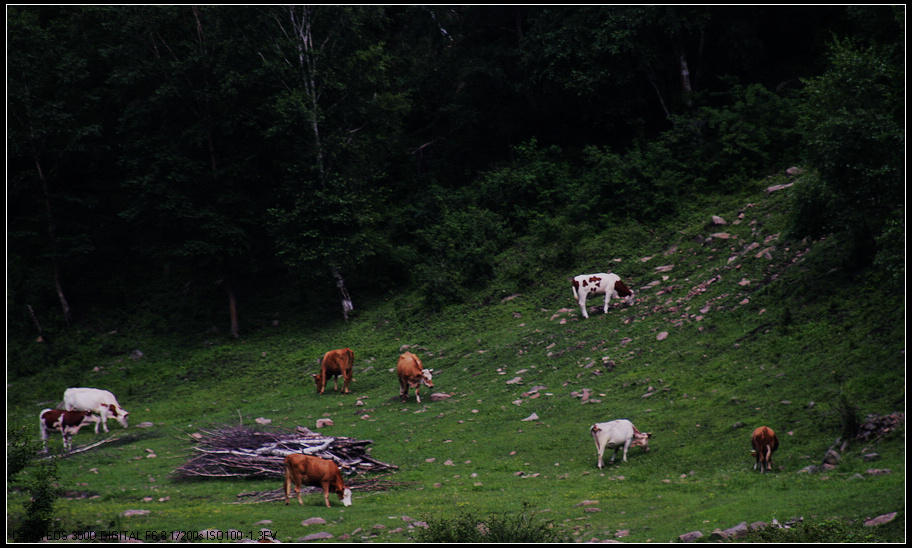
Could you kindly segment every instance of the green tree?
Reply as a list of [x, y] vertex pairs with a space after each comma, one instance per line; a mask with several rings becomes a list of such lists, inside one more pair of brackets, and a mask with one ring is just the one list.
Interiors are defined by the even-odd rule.
[[84, 221], [99, 202], [87, 164], [100, 152], [100, 126], [93, 110], [99, 98], [90, 81], [89, 61], [84, 48], [79, 47], [74, 20], [80, 20], [78, 8], [56, 8], [10, 7], [7, 14], [8, 42], [7, 83], [8, 109], [8, 174], [9, 252], [22, 257], [28, 273], [45, 280], [48, 272], [66, 325], [73, 321], [66, 272], [93, 250], [93, 242]]
[[863, 45], [852, 39], [834, 39], [829, 57], [830, 67], [824, 75], [806, 81], [805, 104], [797, 126], [803, 138], [808, 162], [818, 175], [807, 177], [798, 190], [792, 228], [795, 235], [818, 237], [830, 233], [845, 239], [848, 250], [847, 259], [857, 266], [869, 265], [879, 251], [887, 251], [895, 256], [898, 250], [895, 245], [886, 247], [880, 236], [903, 216], [904, 192], [904, 51], [902, 42]]
[[264, 91], [257, 86], [259, 62], [254, 48], [257, 12], [251, 8], [234, 8], [176, 6], [102, 8], [104, 24], [111, 34], [103, 52], [110, 64], [107, 83], [121, 109], [118, 124], [118, 158], [125, 173], [120, 216], [132, 230], [131, 252], [157, 273], [169, 272], [186, 280], [186, 285], [220, 286], [227, 297], [231, 334], [237, 337], [240, 327], [236, 290], [240, 281], [257, 273], [270, 249], [261, 218], [273, 198], [268, 171], [262, 168], [264, 148], [256, 137], [262, 133], [260, 109], [252, 99]]
[[279, 257], [287, 267], [307, 276], [331, 275], [339, 290], [345, 319], [354, 307], [342, 274], [363, 265], [372, 252], [375, 226], [379, 220], [384, 191], [387, 162], [401, 150], [399, 138], [401, 119], [408, 106], [408, 96], [397, 87], [392, 60], [383, 41], [386, 22], [384, 7], [291, 6], [268, 8], [266, 12], [274, 27], [272, 45], [261, 50], [260, 57], [275, 90], [268, 103], [273, 123], [267, 134], [272, 142], [282, 142], [282, 152], [275, 160], [281, 167], [282, 203], [270, 209], [270, 226]]

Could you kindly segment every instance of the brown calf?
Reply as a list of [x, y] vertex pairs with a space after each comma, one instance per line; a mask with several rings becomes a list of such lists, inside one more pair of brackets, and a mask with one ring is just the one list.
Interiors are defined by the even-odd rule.
[[350, 489], [346, 488], [343, 481], [338, 467], [335, 462], [310, 455], [298, 454], [289, 454], [284, 458], [285, 474], [284, 486], [285, 494], [285, 504], [288, 505], [292, 487], [294, 484], [299, 504], [303, 505], [301, 493], [301, 485], [316, 486], [322, 487], [326, 506], [330, 507], [329, 496], [331, 492], [337, 493], [344, 506], [352, 505], [351, 497], [352, 493]]
[[319, 393], [323, 394], [327, 382], [332, 376], [334, 384], [334, 391], [338, 391], [338, 377], [342, 375], [344, 383], [342, 392], [343, 394], [350, 393], [349, 384], [352, 380], [353, 371], [354, 355], [352, 350], [348, 348], [328, 351], [323, 357], [321, 361], [320, 372], [313, 375]]
[[423, 369], [421, 360], [414, 354], [410, 352], [406, 352], [400, 356], [397, 365], [397, 374], [399, 378], [400, 386], [400, 398], [404, 403], [407, 399], [408, 388], [415, 388], [416, 402], [420, 403], [419, 389], [421, 384], [433, 389], [432, 374], [430, 369]]
[[754, 470], [759, 466], [762, 474], [772, 468], [772, 455], [777, 449], [779, 444], [778, 439], [774, 431], [770, 428], [766, 426], [761, 426], [754, 430], [751, 437], [751, 443], [753, 448], [752, 453], [756, 459]]

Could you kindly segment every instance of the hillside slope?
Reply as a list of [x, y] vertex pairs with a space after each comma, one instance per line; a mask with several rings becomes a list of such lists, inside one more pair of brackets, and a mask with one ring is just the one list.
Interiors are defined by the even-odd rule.
[[[111, 389], [131, 413], [131, 426], [150, 421], [154, 427], [113, 430], [119, 440], [60, 461], [59, 527], [154, 531], [270, 528], [285, 542], [320, 530], [338, 540], [409, 540], [409, 519], [441, 519], [460, 511], [517, 513], [528, 503], [537, 518], [551, 523], [567, 538], [665, 542], [689, 531], [730, 527], [743, 521], [846, 519], [856, 521], [895, 511], [904, 522], [904, 427], [875, 440], [846, 439], [846, 423], [904, 410], [904, 296], [890, 294], [837, 266], [839, 251], [828, 242], [791, 242], [784, 238], [788, 188], [702, 212], [665, 233], [651, 232], [648, 244], [624, 245], [604, 235], [584, 244], [587, 250], [605, 249], [572, 270], [554, 271], [519, 293], [499, 279], [486, 290], [480, 305], [447, 308], [433, 317], [422, 313], [406, 295], [375, 305], [348, 324], [332, 323], [313, 330], [284, 322], [236, 342], [201, 336], [197, 344], [177, 346], [165, 339], [140, 341], [143, 358], [95, 356], [99, 372], [85, 366], [77, 383], [47, 376], [12, 381], [8, 388], [9, 423], [31, 426], [34, 415], [73, 383]], [[326, 508], [318, 495], [306, 499], [304, 508], [273, 503], [235, 505], [238, 493], [277, 489], [281, 480], [178, 481], [171, 472], [193, 452], [185, 433], [215, 423], [254, 425], [257, 417], [271, 419], [270, 427], [313, 426], [322, 417], [335, 423], [320, 432], [371, 440], [372, 456], [397, 466], [394, 489], [355, 493], [354, 506]], [[632, 448], [627, 461], [598, 471], [590, 424], [625, 417], [653, 435], [648, 454]], [[614, 302], [605, 315], [599, 298], [589, 299], [589, 320], [582, 319], [567, 280], [573, 274], [611, 270], [620, 274], [637, 293], [633, 307]], [[356, 360], [352, 395], [316, 394], [311, 377], [318, 356], [330, 348], [352, 347]], [[449, 397], [400, 403], [393, 367], [404, 349], [417, 353], [435, 373], [433, 391]], [[782, 444], [774, 457], [774, 472], [762, 476], [752, 470], [749, 433], [764, 423], [778, 432]], [[839, 437], [839, 466], [826, 472], [805, 472], [808, 465], [818, 465]], [[20, 518], [25, 493], [15, 490], [8, 498], [12, 525]], [[77, 446], [95, 439], [88, 429], [76, 437]], [[316, 528], [301, 521], [320, 516], [328, 522]], [[148, 510], [148, 515], [121, 517], [128, 509]], [[905, 534], [889, 528], [886, 539]], [[713, 215], [724, 218], [726, 225], [713, 224]], [[877, 452], [876, 463], [861, 457]]]

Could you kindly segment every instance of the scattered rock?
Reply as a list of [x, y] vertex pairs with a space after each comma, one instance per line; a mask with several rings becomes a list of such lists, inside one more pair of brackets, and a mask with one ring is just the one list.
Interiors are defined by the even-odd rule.
[[656, 337], [656, 340], [660, 340], [659, 341], [663, 340], [668, 337], [668, 332], [666, 331], [662, 331], [664, 332], [660, 332]]
[[718, 216], [714, 215], [712, 217], [712, 224], [715, 225], [725, 225], [727, 224], [723, 217]]
[[869, 469], [865, 471], [869, 475], [882, 475], [892, 473], [892, 469]]
[[896, 511], [891, 513], [885, 514], [869, 520], [865, 521], [864, 524], [866, 526], [874, 526], [884, 524], [889, 522], [893, 520], [896, 516]]
[[263, 418], [264, 417], [260, 417], [255, 419], [256, 424], [266, 425], [270, 424], [272, 421], [271, 419]]
[[333, 535], [327, 532], [320, 532], [318, 533], [314, 533], [301, 538], [297, 541], [302, 542], [307, 542], [321, 540], [325, 540], [332, 539]]
[[444, 400], [450, 398], [451, 396], [450, 394], [442, 393], [434, 393], [430, 395], [430, 400], [433, 402]]
[[535, 413], [532, 413], [530, 416], [521, 420], [522, 421], [526, 422], [539, 420], [539, 416]]
[[302, 521], [302, 525], [305, 526], [325, 524], [326, 520], [320, 517], [312, 517]]
[[506, 381], [506, 384], [521, 384], [522, 382], [522, 378], [517, 376], [510, 380]]
[[681, 542], [689, 543], [704, 536], [701, 531], [694, 531], [687, 533], [683, 534], [678, 537]]
[[823, 459], [823, 463], [826, 464], [834, 465], [838, 464], [841, 459], [840, 455], [836, 451], [829, 449], [826, 453]]
[[727, 535], [727, 539], [728, 538], [732, 537], [739, 538], [746, 536], [748, 532], [748, 527], [746, 522], [742, 522], [737, 525], [727, 529], [722, 532]]
[[786, 184], [776, 185], [766, 188], [765, 191], [769, 194], [776, 191], [791, 187], [794, 183], [788, 183]]
[[147, 515], [152, 512], [148, 510], [126, 510], [120, 514], [125, 517], [129, 517]]
[[139, 428], [149, 428], [154, 426], [154, 423], [150, 422], [143, 422], [138, 424], [134, 427]]
[[597, 500], [585, 500], [573, 506], [575, 507], [591, 506], [599, 503], [599, 501]]
[[328, 426], [333, 426], [334, 424], [332, 420], [325, 418], [321, 418], [323, 419], [318, 419], [316, 422], [316, 428], [320, 429], [321, 428]]

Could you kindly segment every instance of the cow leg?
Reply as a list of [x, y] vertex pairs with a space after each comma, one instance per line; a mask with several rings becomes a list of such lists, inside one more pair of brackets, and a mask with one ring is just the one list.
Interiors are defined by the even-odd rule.
[[327, 507], [331, 507], [329, 500], [330, 488], [329, 482], [328, 481], [324, 481], [323, 483], [322, 481], [322, 486], [325, 503]]
[[623, 447], [623, 462], [627, 462], [627, 453], [632, 441], [632, 438], [626, 441]]
[[416, 402], [419, 403], [420, 403], [420, 397], [419, 393], [420, 387], [420, 383], [415, 389]]
[[588, 319], [589, 318], [588, 313], [586, 307], [586, 295], [581, 293], [579, 299], [578, 303], [579, 303], [583, 317]]
[[603, 459], [604, 447], [599, 447], [598, 443], [596, 443], [598, 455], [598, 469], [602, 469], [604, 466]]
[[289, 505], [289, 500], [291, 493], [291, 480], [286, 472], [283, 488], [284, 486], [285, 500], [285, 505]]
[[609, 465], [614, 463], [617, 455], [621, 447], [620, 446], [616, 446], [615, 448], [614, 446], [614, 452], [609, 462]]
[[606, 315], [608, 311], [609, 302], [611, 297], [612, 292], [609, 290], [610, 291], [606, 291], [604, 305], [603, 311]]

